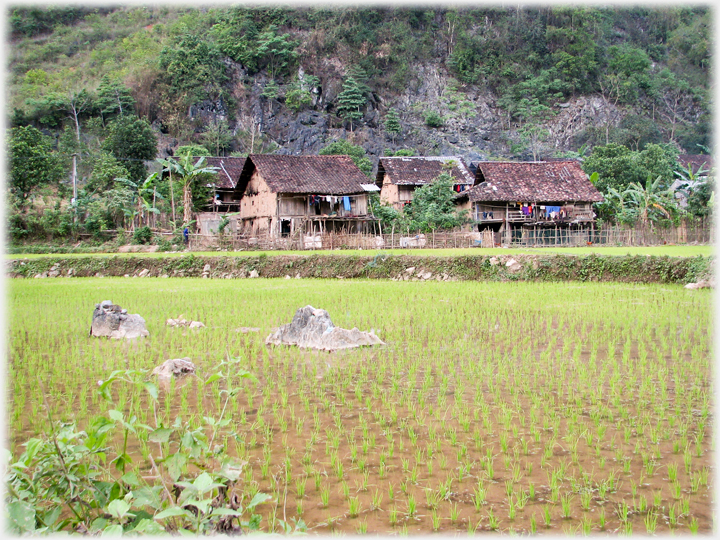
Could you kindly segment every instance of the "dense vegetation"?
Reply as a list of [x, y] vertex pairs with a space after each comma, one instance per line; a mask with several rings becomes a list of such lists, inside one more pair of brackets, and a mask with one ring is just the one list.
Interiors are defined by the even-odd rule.
[[[283, 138], [268, 135], [273, 120], [310, 113], [322, 116], [343, 137], [370, 125], [391, 148], [400, 136], [408, 148], [421, 130], [438, 130], [478, 117], [478, 94], [500, 115], [509, 151], [537, 158], [553, 154], [547, 141], [550, 126], [561, 110], [580, 97], [602, 99], [605, 121], [587, 124], [555, 150], [555, 155], [579, 155], [578, 148], [593, 149], [587, 173], [598, 172], [600, 188], [608, 195], [611, 187], [621, 194], [633, 185], [644, 189], [650, 173], [653, 183], [661, 173], [641, 164], [643, 153], [663, 156], [662, 191], [676, 178], [676, 154], [704, 152], [710, 136], [710, 12], [707, 7], [630, 8], [562, 7], [450, 9], [446, 8], [221, 8], [132, 7], [106, 8], [10, 8], [9, 110], [13, 129], [40, 129], [54, 161], [70, 179], [74, 162], [79, 190], [74, 218], [61, 213], [56, 197], [69, 195], [71, 182], [61, 181], [59, 194], [50, 179], [35, 179], [32, 193], [14, 185], [13, 238], [65, 235], [72, 230], [99, 234], [105, 229], [123, 227], [142, 183], [153, 192], [154, 207], [184, 199], [161, 177], [151, 186], [143, 163], [171, 145], [203, 145], [212, 154], [283, 151]], [[447, 80], [435, 104], [417, 99], [427, 66], [436, 66]], [[607, 164], [608, 159], [640, 164], [618, 178]], [[694, 216], [706, 214], [710, 188], [695, 196]], [[26, 214], [44, 195], [48, 205], [38, 213]], [[618, 207], [602, 210], [605, 219], [615, 219]], [[664, 219], [677, 217], [674, 212], [661, 212]], [[624, 213], [624, 221], [633, 221], [633, 213]]]
[[[232, 111], [238, 85], [251, 83], [253, 76], [264, 73], [283, 91], [294, 91], [295, 103], [302, 103], [303, 81], [297, 81], [297, 67], [319, 78], [316, 84], [327, 85], [333, 73], [322, 59], [333, 58], [363, 74], [349, 74], [365, 98], [392, 101], [393, 95], [419, 82], [414, 64], [440, 61], [461, 83], [481, 86], [494, 93], [510, 118], [520, 121], [539, 119], [550, 113], [552, 105], [582, 94], [600, 94], [606, 99], [627, 108], [627, 119], [611, 136], [619, 142], [656, 142], [665, 137], [694, 152], [696, 143], [706, 143], [709, 129], [708, 84], [710, 55], [709, 10], [704, 7], [656, 9], [572, 8], [559, 6], [528, 9], [486, 7], [481, 9], [299, 9], [215, 8], [206, 10], [134, 7], [110, 10], [52, 9], [14, 9], [11, 18], [14, 42], [11, 64], [12, 105], [34, 122], [46, 123], [37, 102], [63, 87], [97, 89], [103, 77], [127, 81], [137, 102], [143, 104], [141, 115], [152, 121], [159, 117], [177, 136], [183, 130], [168, 119], [200, 99], [223, 99]], [[231, 73], [235, 66], [240, 65], [246, 78], [240, 80]], [[342, 112], [341, 102], [325, 105], [335, 112]], [[598, 134], [588, 133], [586, 138], [599, 140]], [[40, 38], [36, 34], [54, 30]]]

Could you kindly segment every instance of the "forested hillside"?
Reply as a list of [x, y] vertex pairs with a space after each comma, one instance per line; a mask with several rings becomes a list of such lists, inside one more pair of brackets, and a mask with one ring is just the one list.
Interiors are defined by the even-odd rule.
[[315, 154], [336, 140], [346, 139], [361, 147], [375, 165], [379, 156], [402, 149], [425, 155], [459, 155], [469, 159], [536, 159], [587, 154], [594, 148], [614, 143], [639, 154], [649, 144], [662, 144], [678, 153], [700, 153], [710, 140], [710, 10], [705, 7], [620, 8], [616, 7], [451, 8], [280, 8], [66, 7], [10, 8], [9, 119], [12, 128], [38, 127], [48, 138], [59, 162], [57, 178], [68, 178], [75, 152], [78, 181], [97, 190], [113, 189], [113, 179], [123, 174], [136, 183], [145, 179], [141, 160], [176, 155], [180, 146], [199, 145], [203, 154], [224, 155], [263, 152]]

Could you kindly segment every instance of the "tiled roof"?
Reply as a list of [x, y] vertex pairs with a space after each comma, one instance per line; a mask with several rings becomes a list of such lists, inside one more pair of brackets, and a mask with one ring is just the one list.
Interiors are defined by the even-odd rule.
[[[379, 161], [377, 180], [378, 185], [382, 184], [384, 175], [386, 175], [389, 182], [396, 185], [420, 185], [429, 184], [441, 174], [446, 171], [454, 178], [455, 183], [472, 185], [476, 181], [461, 158], [456, 156], [445, 156], [431, 157], [413, 156], [411, 157], [382, 157]], [[452, 167], [449, 171], [446, 167], [450, 162], [454, 162]]]
[[577, 161], [573, 160], [540, 162], [477, 162], [476, 175], [479, 183], [461, 195], [468, 196], [470, 201], [521, 202], [600, 202], [604, 197], [591, 183]]
[[246, 160], [244, 157], [206, 157], [206, 166], [218, 167], [214, 180], [217, 188], [226, 189], [235, 189]]
[[683, 169], [687, 170], [688, 165], [691, 165], [693, 174], [697, 174], [701, 167], [707, 172], [714, 165], [712, 157], [711, 155], [705, 155], [680, 154], [678, 157], [678, 162], [682, 165]]
[[241, 190], [246, 185], [255, 168], [273, 193], [288, 193], [330, 195], [346, 195], [366, 192], [361, 185], [368, 183], [368, 179], [347, 155], [315, 155], [295, 156], [283, 155], [249, 154], [241, 178]]

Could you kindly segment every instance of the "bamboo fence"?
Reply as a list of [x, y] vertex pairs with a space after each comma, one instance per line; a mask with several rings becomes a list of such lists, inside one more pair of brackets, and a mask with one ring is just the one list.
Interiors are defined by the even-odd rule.
[[426, 248], [435, 249], [483, 247], [564, 247], [593, 245], [610, 246], [650, 246], [672, 244], [709, 244], [714, 242], [715, 235], [712, 223], [683, 223], [679, 226], [661, 227], [628, 227], [609, 225], [592, 229], [577, 229], [547, 227], [534, 229], [529, 227], [514, 230], [511, 238], [489, 231], [480, 232], [452, 231], [434, 232], [423, 234], [386, 234], [330, 233], [308, 236], [301, 233], [279, 238], [266, 234], [237, 234], [211, 235], [191, 234], [189, 249], [194, 250], [220, 249], [229, 251], [248, 250], [266, 251], [271, 250], [338, 250], [353, 249], [372, 250], [405, 248], [409, 249]]

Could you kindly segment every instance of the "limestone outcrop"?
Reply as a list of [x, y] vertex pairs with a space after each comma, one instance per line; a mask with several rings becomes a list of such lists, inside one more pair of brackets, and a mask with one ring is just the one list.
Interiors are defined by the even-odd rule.
[[149, 332], [146, 328], [144, 318], [138, 314], [128, 314], [126, 310], [108, 300], [96, 304], [94, 311], [89, 334], [96, 337], [108, 337], [112, 339], [130, 339], [149, 336]]
[[331, 351], [362, 346], [383, 345], [384, 343], [373, 331], [363, 332], [355, 328], [348, 330], [334, 326], [327, 311], [322, 309], [316, 309], [309, 305], [297, 310], [291, 323], [282, 326], [267, 337], [266, 344], [279, 345], [292, 345], [304, 348], [311, 348]]

